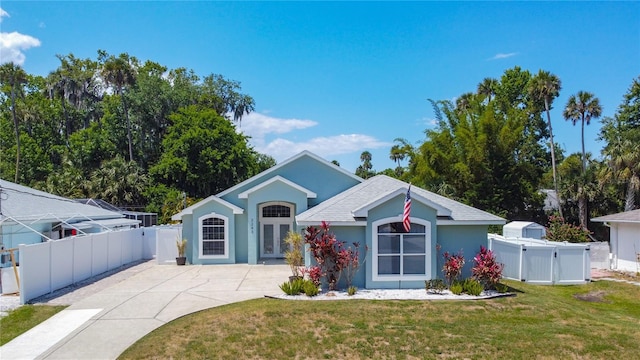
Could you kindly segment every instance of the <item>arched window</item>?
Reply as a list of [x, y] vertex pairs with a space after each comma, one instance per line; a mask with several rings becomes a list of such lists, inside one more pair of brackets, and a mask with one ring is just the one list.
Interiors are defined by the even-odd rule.
[[206, 259], [225, 258], [229, 257], [228, 246], [229, 241], [228, 236], [228, 218], [218, 214], [208, 214], [199, 218], [199, 258]]
[[388, 280], [427, 280], [431, 278], [431, 223], [412, 219], [410, 232], [405, 232], [401, 219], [381, 219], [373, 223], [373, 280], [381, 281]]

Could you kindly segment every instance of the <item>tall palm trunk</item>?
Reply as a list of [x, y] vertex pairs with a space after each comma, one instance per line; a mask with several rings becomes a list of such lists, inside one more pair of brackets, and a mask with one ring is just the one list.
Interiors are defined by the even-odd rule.
[[16, 98], [15, 89], [15, 84], [12, 84], [11, 92], [12, 114], [15, 129], [16, 139], [17, 150], [16, 155], [16, 160], [15, 177], [14, 182], [18, 183], [19, 170], [20, 156], [20, 143], [19, 124], [18, 119], [16, 113], [16, 105], [15, 96]]
[[584, 176], [586, 173], [586, 156], [584, 138], [584, 129], [585, 119], [583, 114], [582, 119], [581, 133], [582, 157], [582, 172]]
[[548, 126], [550, 134], [550, 139], [552, 163], [552, 168], [554, 187], [555, 193], [558, 201], [559, 211], [560, 217], [563, 217], [562, 208], [562, 203], [559, 191], [558, 191], [556, 167], [555, 153], [555, 149], [553, 133], [551, 121], [550, 117], [549, 104], [546, 95], [544, 100], [546, 113], [547, 117]]
[[66, 105], [66, 101], [63, 94], [63, 96], [61, 99], [62, 106], [63, 112], [65, 119], [65, 137], [66, 145], [69, 146], [70, 129], [71, 125], [71, 121], [69, 118], [69, 116]]
[[637, 193], [640, 188], [640, 178], [638, 174], [633, 174], [630, 179], [628, 183], [627, 188], [625, 199], [625, 206], [624, 211], [630, 211], [636, 209], [635, 198]]
[[132, 140], [131, 125], [129, 116], [124, 96], [125, 95], [121, 93], [121, 98], [125, 115], [127, 122], [127, 131], [128, 145], [129, 157], [129, 161], [133, 161]]
[[587, 201], [585, 192], [584, 185], [580, 185], [578, 189], [578, 205], [579, 219], [581, 228], [585, 229], [586, 231], [587, 227]]

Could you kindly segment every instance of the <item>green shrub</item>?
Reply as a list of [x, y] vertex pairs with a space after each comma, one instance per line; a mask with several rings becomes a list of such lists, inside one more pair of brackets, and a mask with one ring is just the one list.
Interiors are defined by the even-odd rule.
[[449, 289], [452, 293], [456, 295], [460, 295], [463, 291], [463, 284], [457, 281], [455, 281], [450, 287]]
[[446, 289], [446, 285], [442, 279], [430, 279], [432, 280], [425, 281], [425, 288], [428, 293], [431, 293], [442, 294], [445, 289]]
[[474, 296], [479, 296], [482, 292], [484, 289], [481, 283], [477, 280], [471, 278], [464, 280], [463, 287], [463, 292], [467, 293]]
[[494, 286], [496, 291], [499, 293], [505, 293], [509, 291], [509, 286], [506, 285], [501, 283], [496, 283]]
[[305, 280], [299, 279], [295, 279], [294, 281], [290, 282], [286, 282], [282, 284], [279, 286], [282, 291], [286, 294], [289, 295], [297, 295], [303, 292], [303, 287], [305, 283]]
[[351, 296], [355, 295], [358, 289], [357, 287], [353, 286], [349, 286], [347, 290], [347, 293], [350, 297]]
[[304, 282], [303, 289], [302, 289], [305, 294], [310, 297], [318, 295], [319, 291], [319, 288], [313, 282], [309, 280], [305, 280]]

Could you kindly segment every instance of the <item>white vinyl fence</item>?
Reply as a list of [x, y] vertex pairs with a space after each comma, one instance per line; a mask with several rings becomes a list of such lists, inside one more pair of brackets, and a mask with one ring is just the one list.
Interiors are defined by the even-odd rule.
[[494, 252], [497, 261], [504, 264], [503, 277], [510, 279], [539, 284], [580, 284], [590, 281], [590, 248], [588, 244], [579, 244], [563, 242], [555, 242], [524, 238], [506, 238], [499, 235], [489, 234], [489, 248]]
[[19, 265], [20, 291], [20, 299], [22, 304], [37, 297], [135, 261], [154, 258], [153, 250], [150, 240], [155, 246], [155, 234], [151, 235], [146, 227], [126, 230], [85, 235], [30, 245], [20, 245]]

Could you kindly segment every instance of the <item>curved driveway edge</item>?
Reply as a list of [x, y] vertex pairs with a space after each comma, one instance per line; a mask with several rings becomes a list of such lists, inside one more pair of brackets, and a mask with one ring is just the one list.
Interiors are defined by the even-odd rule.
[[[226, 265], [189, 265], [185, 266], [157, 265], [151, 260], [114, 275], [124, 277], [119, 282], [112, 280], [109, 286], [87, 296], [79, 296], [72, 293], [47, 302], [62, 304], [65, 300], [72, 305], [59, 313], [60, 317], [71, 316], [79, 310], [96, 313], [44, 352], [35, 355], [37, 359], [114, 359], [135, 342], [153, 330], [174, 319], [203, 309], [280, 293], [278, 285], [286, 281], [290, 273], [289, 267], [283, 264], [253, 265], [242, 264]], [[52, 323], [52, 318], [33, 329], [40, 337], [29, 338], [29, 331], [0, 348], [1, 359], [35, 358], [33, 353], [19, 351], [21, 347], [43, 342], [42, 333], [60, 336], [61, 328]], [[109, 282], [109, 277], [102, 280]]]

